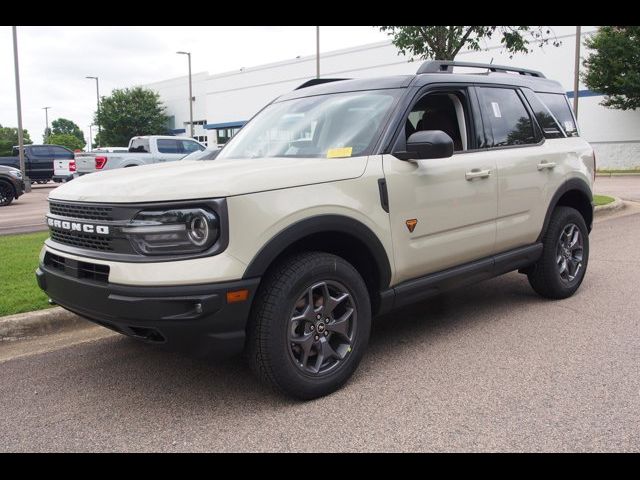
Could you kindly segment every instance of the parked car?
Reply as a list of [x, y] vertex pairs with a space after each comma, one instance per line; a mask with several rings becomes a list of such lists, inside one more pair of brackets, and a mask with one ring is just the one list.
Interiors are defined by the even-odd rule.
[[205, 146], [193, 139], [173, 136], [140, 136], [131, 138], [127, 153], [92, 152], [76, 154], [76, 163], [78, 175], [83, 175], [100, 171], [174, 161], [179, 160], [189, 153], [205, 150]]
[[222, 147], [215, 145], [210, 145], [205, 150], [193, 152], [183, 157], [182, 160], [211, 160], [215, 159], [220, 152]]
[[[515, 270], [526, 275], [533, 290], [545, 298], [564, 299], [578, 291], [587, 269], [593, 213], [592, 198], [595, 162], [593, 148], [581, 137], [563, 87], [536, 71], [494, 65], [432, 61], [422, 64], [415, 75], [348, 80], [313, 80], [274, 100], [236, 134], [212, 162], [189, 161], [82, 177], [51, 192], [48, 222], [51, 238], [45, 241], [37, 274], [39, 284], [53, 301], [101, 325], [148, 342], [183, 346], [194, 352], [245, 353], [255, 373], [276, 389], [303, 400], [318, 397], [339, 389], [355, 371], [367, 347], [373, 317], [446, 291]], [[481, 69], [482, 74], [459, 74], [452, 71], [458, 66]], [[416, 369], [409, 359], [405, 375]]]
[[57, 183], [64, 183], [73, 179], [76, 173], [76, 164], [74, 159], [63, 159], [59, 160], [54, 160], [54, 172], [53, 181]]
[[0, 166], [0, 206], [7, 206], [11, 204], [14, 199], [18, 199], [22, 194], [30, 191], [30, 185], [25, 185], [22, 174], [20, 170], [12, 167]]
[[[32, 182], [42, 183], [46, 183], [54, 177], [54, 160], [74, 160], [74, 153], [66, 147], [55, 145], [24, 145], [24, 150], [26, 175]], [[20, 167], [19, 162], [18, 147], [14, 145], [11, 157], [0, 157], [0, 165], [10, 166], [16, 168]]]

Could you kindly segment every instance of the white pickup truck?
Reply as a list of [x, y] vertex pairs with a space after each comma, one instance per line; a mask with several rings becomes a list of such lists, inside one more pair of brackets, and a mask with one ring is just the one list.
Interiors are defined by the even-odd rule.
[[167, 162], [178, 160], [193, 152], [205, 150], [205, 146], [195, 140], [184, 137], [152, 135], [154, 136], [140, 136], [134, 137], [129, 141], [128, 153], [112, 153], [98, 152], [78, 153], [75, 157], [77, 173], [81, 175], [106, 170]]

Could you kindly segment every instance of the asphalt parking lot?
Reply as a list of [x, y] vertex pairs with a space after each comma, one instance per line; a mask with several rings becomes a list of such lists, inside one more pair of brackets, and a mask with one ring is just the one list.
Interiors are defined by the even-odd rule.
[[574, 297], [561, 301], [547, 301], [535, 295], [522, 275], [515, 273], [447, 294], [380, 319], [375, 326], [368, 352], [355, 376], [342, 390], [322, 399], [304, 403], [292, 401], [274, 393], [259, 384], [241, 362], [195, 359], [185, 354], [169, 353], [96, 327], [0, 345], [0, 451], [474, 451], [638, 451], [640, 447], [640, 300], [638, 293], [640, 256], [640, 206], [598, 219], [591, 237], [591, 256], [583, 286]]
[[44, 217], [48, 209], [47, 195], [60, 184], [52, 182], [42, 185], [36, 184], [32, 185], [32, 191], [23, 195], [17, 200], [7, 207], [0, 207], [0, 235], [6, 234], [23, 233], [47, 230]]

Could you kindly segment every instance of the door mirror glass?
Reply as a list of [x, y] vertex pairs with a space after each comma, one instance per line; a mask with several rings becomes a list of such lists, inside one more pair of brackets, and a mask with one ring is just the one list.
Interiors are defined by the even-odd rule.
[[394, 152], [394, 156], [402, 160], [415, 160], [430, 159], [447, 158], [453, 156], [454, 146], [452, 138], [447, 134], [440, 130], [428, 130], [416, 132], [410, 135], [406, 143], [406, 151], [402, 152]]

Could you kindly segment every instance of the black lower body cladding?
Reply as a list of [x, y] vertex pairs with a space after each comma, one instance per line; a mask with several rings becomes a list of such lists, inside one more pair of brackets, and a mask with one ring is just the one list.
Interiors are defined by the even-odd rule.
[[[231, 356], [239, 353], [244, 349], [246, 324], [254, 295], [261, 279], [257, 278], [232, 282], [203, 285], [142, 287], [112, 284], [77, 278], [58, 271], [46, 265], [41, 265], [36, 272], [38, 284], [55, 303], [93, 322], [123, 334], [154, 343], [160, 343], [199, 355]], [[246, 300], [228, 303], [226, 293], [246, 289], [248, 293]]]

